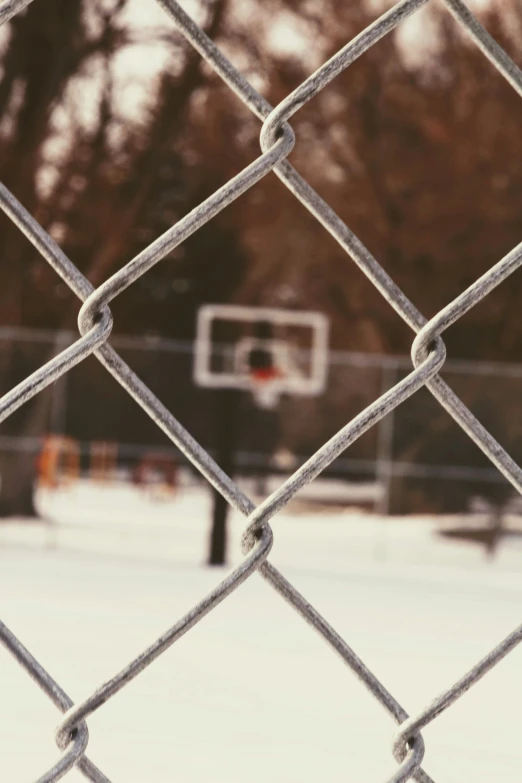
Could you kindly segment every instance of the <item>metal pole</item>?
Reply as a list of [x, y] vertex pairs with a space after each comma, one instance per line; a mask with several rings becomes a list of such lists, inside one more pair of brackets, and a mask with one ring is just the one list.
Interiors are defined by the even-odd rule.
[[[216, 440], [216, 452], [217, 462], [223, 471], [231, 478], [234, 472], [237, 443], [239, 416], [241, 393], [234, 389], [218, 390], [216, 411], [217, 415]], [[227, 519], [229, 511], [229, 503], [219, 491], [213, 488], [213, 514], [208, 561], [208, 565], [224, 565], [226, 561], [227, 531]]]
[[[377, 500], [375, 509], [378, 514], [385, 516], [389, 516], [389, 506], [393, 461], [393, 444], [395, 409], [393, 409], [388, 415], [381, 419], [378, 431], [376, 477], [378, 483], [383, 489]], [[383, 369], [381, 385], [381, 395], [393, 387], [396, 382], [398, 366], [394, 363], [386, 365]]]
[[[68, 374], [63, 374], [57, 379], [53, 385], [50, 415], [50, 429], [53, 434], [64, 434], [66, 430], [67, 398]], [[60, 331], [56, 333], [54, 344], [54, 356], [58, 355], [66, 348], [70, 345], [72, 341], [70, 333]]]
[[[384, 518], [389, 515], [389, 509], [393, 459], [393, 444], [395, 409], [394, 409], [380, 421], [377, 436], [377, 450], [376, 479], [380, 491], [375, 504], [375, 511], [379, 516]], [[398, 370], [397, 364], [387, 364], [383, 367], [380, 393], [382, 395], [394, 386], [396, 381]], [[376, 536], [374, 552], [376, 559], [383, 559], [385, 555], [385, 548], [384, 537], [385, 531], [384, 524], [379, 524], [380, 535]]]

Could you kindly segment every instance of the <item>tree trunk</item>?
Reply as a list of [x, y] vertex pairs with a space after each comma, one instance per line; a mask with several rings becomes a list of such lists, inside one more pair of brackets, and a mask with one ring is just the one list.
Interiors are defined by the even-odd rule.
[[[218, 392], [218, 403], [216, 408], [217, 418], [216, 448], [218, 464], [229, 477], [233, 477], [238, 428], [240, 392], [232, 389], [225, 389]], [[229, 508], [228, 502], [217, 490], [213, 488], [214, 503], [208, 565], [224, 565], [226, 561], [227, 527], [226, 525]]]
[[0, 474], [1, 478], [0, 491], [0, 517], [38, 517], [34, 502], [34, 493], [36, 477], [36, 455], [29, 451], [18, 451], [4, 454], [0, 462]]
[[[9, 451], [5, 450], [0, 459], [0, 517], [20, 516], [27, 517], [35, 517], [39, 516], [34, 504], [34, 493], [37, 476], [37, 454], [32, 450]], [[16, 434], [29, 438], [40, 438], [49, 432], [49, 418], [52, 393], [50, 389], [45, 389], [37, 395], [35, 399], [28, 402], [26, 409], [22, 408], [17, 414], [17, 419], [23, 411], [23, 420], [17, 422]]]

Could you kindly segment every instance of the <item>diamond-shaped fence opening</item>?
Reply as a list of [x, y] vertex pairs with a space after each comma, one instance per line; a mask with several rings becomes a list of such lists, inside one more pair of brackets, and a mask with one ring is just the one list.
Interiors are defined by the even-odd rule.
[[[55, 736], [61, 753], [55, 765], [38, 779], [40, 783], [59, 780], [75, 765], [91, 781], [108, 781], [86, 755], [88, 744], [87, 718], [257, 571], [282, 596], [344, 661], [399, 725], [392, 747], [398, 765], [388, 780], [395, 783], [412, 779], [426, 783], [432, 779], [421, 767], [425, 750], [421, 731], [491, 669], [522, 640], [522, 625], [427, 707], [411, 717], [344, 640], [268, 560], [274, 536], [269, 521], [347, 447], [422, 388], [426, 388], [518, 492], [522, 494], [522, 471], [439, 375], [447, 356], [441, 334], [522, 265], [522, 243], [427, 322], [356, 236], [286, 160], [296, 141], [290, 123], [292, 116], [361, 55], [424, 5], [428, 0], [401, 0], [341, 49], [274, 108], [248, 82], [175, 0], [157, 0], [192, 47], [263, 123], [260, 156], [95, 290], [43, 229], [5, 187], [0, 186], [0, 206], [83, 303], [79, 316], [80, 337], [4, 395], [0, 403], [0, 420], [5, 420], [18, 408], [92, 354], [228, 502], [247, 517], [243, 541], [244, 560], [207, 595], [151, 646], [81, 703], [75, 704], [8, 628], [0, 623], [0, 640], [63, 714]], [[413, 369], [333, 435], [314, 455], [257, 508], [107, 342], [113, 326], [109, 303], [175, 248], [270, 172], [274, 172], [306, 209], [327, 230], [416, 334], [412, 347]], [[462, 0], [442, 0], [446, 7], [500, 73], [522, 97], [522, 72], [482, 27]], [[0, 6], [0, 22], [5, 22], [27, 6], [32, 0], [5, 0]]]

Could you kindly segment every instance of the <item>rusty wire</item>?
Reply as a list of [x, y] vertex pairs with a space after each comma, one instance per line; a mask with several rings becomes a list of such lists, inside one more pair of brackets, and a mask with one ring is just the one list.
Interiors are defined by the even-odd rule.
[[[286, 160], [296, 141], [289, 120], [298, 110], [375, 43], [430, 0], [400, 0], [310, 76], [275, 108], [267, 103], [175, 0], [157, 0], [188, 42], [257, 117], [263, 121], [260, 156], [96, 289], [8, 190], [0, 184], [0, 206], [83, 303], [78, 318], [80, 338], [0, 399], [0, 421], [92, 353], [228, 502], [243, 513], [248, 521], [243, 538], [243, 560], [205, 597], [146, 650], [84, 701], [75, 704], [9, 628], [0, 622], [0, 641], [64, 715], [56, 731], [56, 742], [61, 753], [55, 765], [38, 778], [38, 783], [51, 783], [63, 778], [75, 764], [86, 778], [97, 783], [108, 783], [108, 778], [85, 756], [88, 743], [87, 719], [256, 571], [283, 597], [343, 660], [399, 726], [392, 741], [392, 751], [397, 763], [386, 783], [400, 783], [413, 779], [421, 783], [433, 780], [422, 767], [425, 745], [420, 731], [451, 705], [522, 641], [522, 625], [417, 715], [410, 716], [360, 658], [306, 599], [267, 560], [274, 540], [270, 520], [308, 483], [321, 473], [344, 449], [419, 389], [425, 386], [521, 495], [522, 471], [438, 374], [447, 356], [441, 334], [522, 264], [522, 242], [428, 322], [356, 236]], [[333, 237], [416, 334], [412, 347], [413, 370], [352, 420], [257, 508], [165, 407], [107, 342], [113, 326], [109, 303], [156, 263], [272, 170]], [[522, 97], [522, 72], [486, 31], [462, 0], [440, 0], [499, 72]], [[4, 23], [33, 0], [5, 0], [0, 5], [0, 23]]]

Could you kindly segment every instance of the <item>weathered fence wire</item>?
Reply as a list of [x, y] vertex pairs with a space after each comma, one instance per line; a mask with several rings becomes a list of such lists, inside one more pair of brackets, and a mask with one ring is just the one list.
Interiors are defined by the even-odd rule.
[[[81, 337], [0, 399], [0, 421], [4, 420], [19, 407], [92, 353], [219, 492], [248, 519], [243, 538], [244, 559], [205, 597], [145, 651], [83, 701], [75, 705], [9, 628], [0, 622], [0, 640], [64, 715], [55, 733], [61, 754], [55, 765], [38, 779], [38, 783], [50, 783], [63, 777], [75, 764], [89, 781], [108, 783], [107, 777], [87, 758], [88, 732], [86, 720], [245, 581], [256, 571], [321, 635], [399, 725], [391, 746], [397, 765], [387, 783], [400, 783], [411, 779], [425, 783], [433, 780], [421, 766], [425, 750], [421, 730], [464, 694], [522, 640], [522, 625], [416, 716], [410, 716], [344, 640], [268, 560], [274, 537], [269, 521], [308, 483], [321, 473], [349, 445], [422, 387], [426, 387], [518, 492], [522, 494], [522, 471], [438, 374], [447, 358], [442, 333], [517, 269], [522, 263], [522, 243], [428, 322], [356, 236], [286, 160], [296, 141], [289, 120], [298, 110], [361, 55], [429, 0], [401, 0], [312, 74], [273, 109], [174, 0], [157, 0], [190, 44], [254, 114], [263, 121], [260, 156], [96, 289], [89, 282], [10, 192], [0, 184], [0, 206], [83, 303], [78, 320]], [[257, 508], [165, 407], [107, 342], [113, 325], [109, 303], [156, 263], [272, 170], [335, 239], [416, 334], [412, 347], [413, 370], [341, 429]], [[485, 30], [462, 0], [442, 0], [445, 6], [499, 72], [522, 97], [522, 72]], [[0, 24], [30, 4], [31, 0], [5, 0], [0, 5]]]

